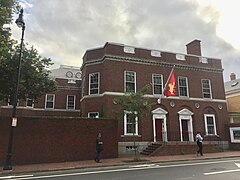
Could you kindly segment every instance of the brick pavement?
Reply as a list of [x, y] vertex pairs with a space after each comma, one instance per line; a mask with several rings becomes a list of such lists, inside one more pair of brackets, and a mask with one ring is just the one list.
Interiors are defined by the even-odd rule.
[[10, 171], [6, 171], [0, 170], [0, 175], [13, 174], [25, 173], [36, 172], [52, 171], [57, 170], [78, 169], [86, 168], [101, 167], [118, 166], [122, 165], [135, 164], [158, 163], [163, 162], [186, 161], [196, 160], [213, 159], [224, 158], [229, 157], [239, 157], [240, 159], [240, 151], [225, 151], [227, 152], [211, 153], [207, 153], [203, 155], [205, 156], [196, 156], [196, 154], [179, 155], [165, 156], [140, 156], [140, 161], [136, 162], [137, 161], [133, 161], [133, 156], [129, 157], [122, 157], [111, 159], [102, 159], [101, 163], [97, 163], [93, 160], [89, 160], [73, 162], [54, 163], [42, 164], [21, 165], [17, 166], [13, 166], [13, 169]]

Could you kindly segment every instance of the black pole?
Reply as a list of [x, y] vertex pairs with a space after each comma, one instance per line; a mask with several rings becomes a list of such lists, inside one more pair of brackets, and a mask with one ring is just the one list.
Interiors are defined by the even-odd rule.
[[[22, 28], [22, 32], [20, 48], [20, 52], [18, 62], [17, 70], [17, 74], [15, 88], [15, 92], [13, 104], [12, 119], [12, 121], [10, 129], [9, 139], [8, 144], [8, 148], [6, 160], [5, 164], [3, 168], [3, 170], [12, 170], [12, 154], [13, 136], [15, 126], [13, 122], [16, 121], [16, 110], [18, 98], [18, 93], [20, 77], [21, 65], [22, 55], [23, 43], [24, 37], [25, 25], [23, 21]], [[21, 10], [21, 12], [20, 16], [22, 17], [23, 10]]]

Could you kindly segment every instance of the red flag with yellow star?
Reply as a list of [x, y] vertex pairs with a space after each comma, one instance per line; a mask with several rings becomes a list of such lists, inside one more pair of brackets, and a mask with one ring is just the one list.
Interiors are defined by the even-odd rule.
[[173, 70], [169, 81], [167, 87], [166, 91], [166, 95], [167, 97], [170, 96], [176, 96], [176, 81], [175, 76]]

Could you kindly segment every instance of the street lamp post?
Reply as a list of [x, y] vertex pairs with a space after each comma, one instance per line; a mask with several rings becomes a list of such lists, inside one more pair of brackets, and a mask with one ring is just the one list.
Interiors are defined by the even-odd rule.
[[20, 12], [19, 16], [16, 20], [15, 22], [19, 28], [22, 28], [22, 32], [20, 48], [19, 57], [18, 61], [17, 72], [15, 88], [15, 92], [13, 104], [12, 119], [12, 123], [11, 125], [9, 138], [8, 145], [8, 149], [7, 153], [6, 162], [3, 168], [3, 170], [12, 170], [12, 153], [13, 135], [14, 129], [16, 125], [17, 121], [16, 113], [16, 109], [18, 98], [18, 93], [20, 77], [21, 66], [22, 54], [23, 42], [24, 38], [25, 24], [23, 18], [23, 9], [21, 9]]

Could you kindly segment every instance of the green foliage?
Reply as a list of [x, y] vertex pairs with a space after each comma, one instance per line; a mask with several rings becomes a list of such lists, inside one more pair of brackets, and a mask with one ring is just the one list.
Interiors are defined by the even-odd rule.
[[[38, 54], [37, 50], [32, 47], [28, 50], [24, 45], [23, 49], [23, 53], [21, 66], [20, 77], [19, 88], [18, 99], [22, 99], [31, 98], [36, 99], [47, 92], [56, 90], [55, 81], [49, 78], [49, 74], [50, 72], [46, 70], [53, 64], [49, 58], [43, 58]], [[0, 83], [2, 84], [2, 88], [0, 90], [0, 99], [13, 98], [15, 90], [16, 79], [17, 75], [17, 68], [19, 59], [19, 55], [20, 47], [16, 46], [14, 52], [12, 56], [8, 61], [4, 61], [0, 67], [0, 72], [3, 74], [0, 78]]]
[[[13, 99], [14, 96], [17, 73], [19, 58], [20, 47], [16, 45], [16, 41], [11, 39], [11, 29], [5, 25], [9, 25], [13, 19], [13, 13], [19, 13], [20, 7], [16, 0], [0, 0], [0, 76], [0, 82], [1, 86], [0, 91], [0, 100], [8, 98]], [[56, 88], [55, 82], [49, 79], [49, 71], [45, 70], [52, 65], [51, 59], [43, 58], [39, 56], [37, 50], [32, 47], [28, 50], [24, 45], [22, 53], [23, 52], [20, 77], [18, 99], [34, 98], [36, 100], [40, 96], [50, 91], [54, 91]]]
[[16, 41], [11, 40], [10, 35], [11, 37], [11, 29], [8, 27], [3, 26], [9, 24], [12, 22], [12, 18], [13, 12], [17, 12], [18, 9], [19, 11], [19, 6], [17, 2], [14, 0], [0, 0], [0, 62], [1, 64], [3, 60], [4, 61], [8, 59], [11, 53], [12, 47], [15, 42]]
[[148, 99], [145, 95], [148, 91], [149, 90], [149, 86], [148, 85], [144, 87], [144, 88], [137, 92], [136, 93], [132, 92], [126, 92], [124, 96], [117, 98], [116, 97], [113, 101], [113, 103], [120, 106], [121, 107], [121, 111], [118, 111], [114, 109], [115, 114], [122, 114], [123, 110], [128, 111], [133, 117], [131, 118], [135, 119], [136, 115], [137, 117], [141, 117], [146, 115], [150, 112], [147, 111], [151, 109], [151, 105], [148, 101]]

